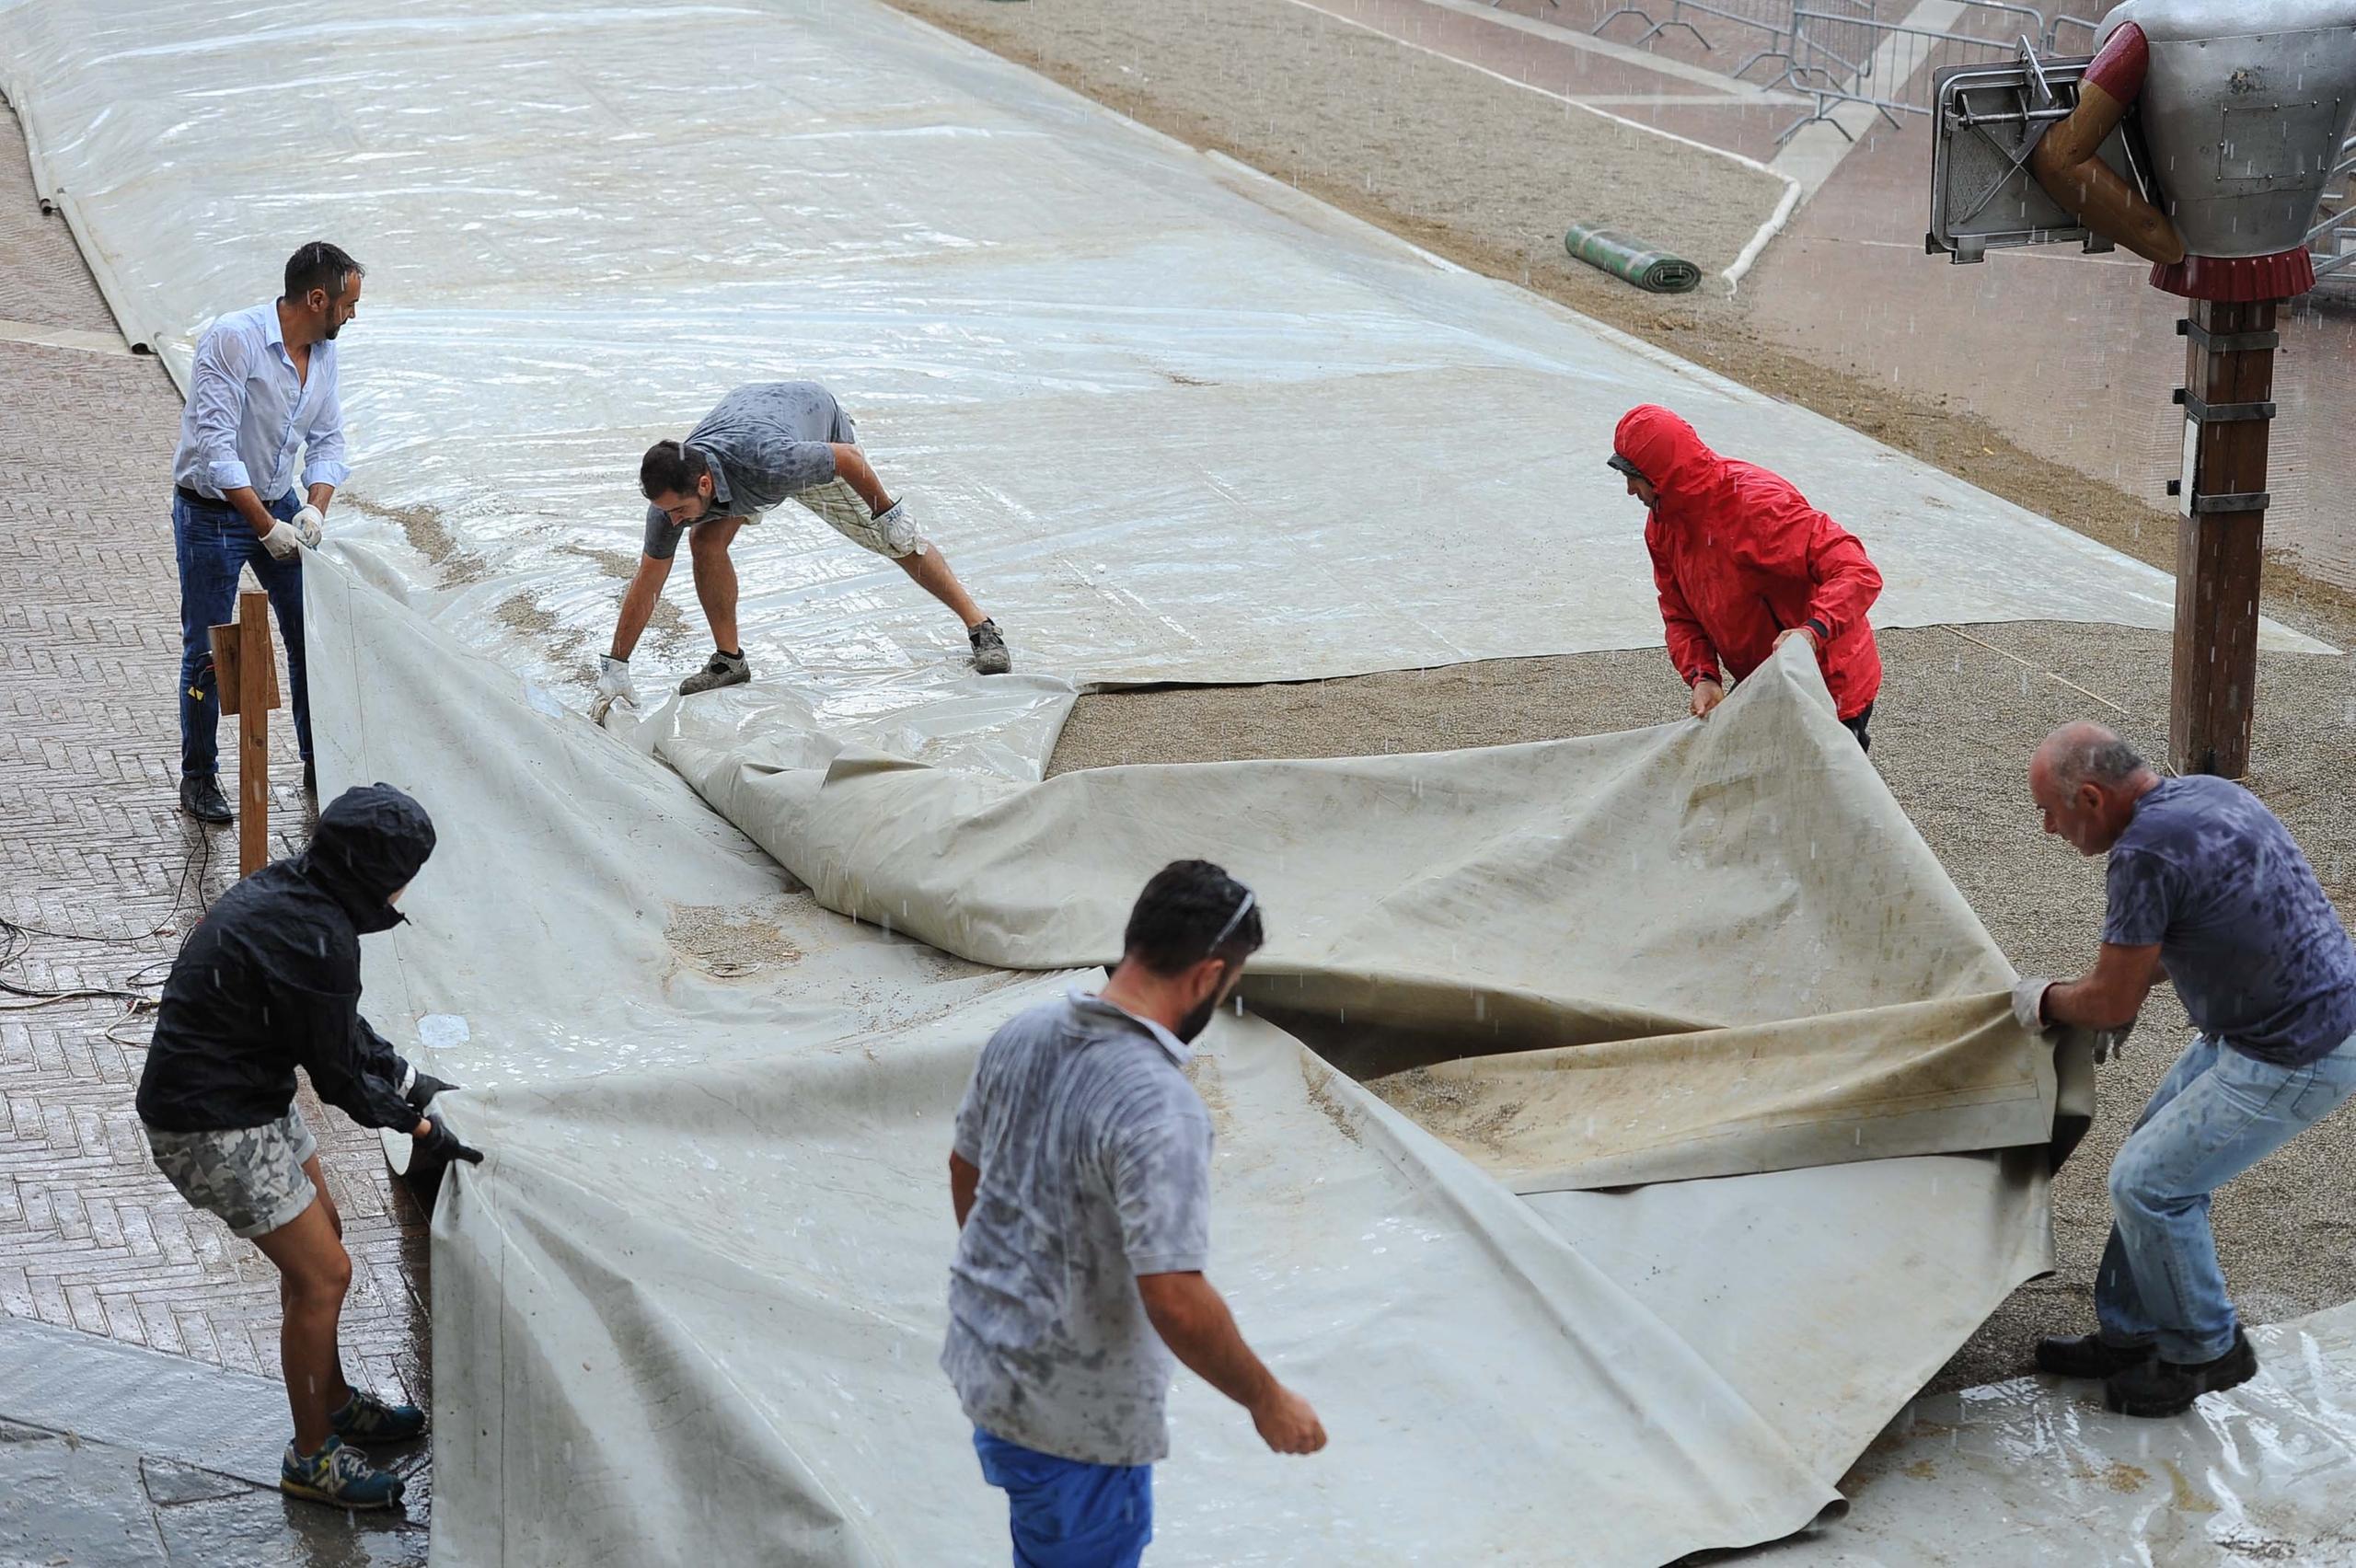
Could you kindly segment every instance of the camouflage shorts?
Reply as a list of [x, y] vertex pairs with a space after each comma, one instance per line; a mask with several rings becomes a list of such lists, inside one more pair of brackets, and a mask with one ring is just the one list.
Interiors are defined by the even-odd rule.
[[930, 545], [918, 533], [905, 505], [888, 514], [889, 523], [875, 519], [864, 499], [839, 478], [792, 493], [792, 498], [838, 533], [875, 553], [895, 559], [926, 553]]
[[191, 1205], [224, 1218], [237, 1237], [251, 1239], [293, 1223], [318, 1196], [304, 1164], [317, 1153], [317, 1145], [296, 1108], [276, 1122], [241, 1129], [190, 1133], [146, 1129], [156, 1164]]

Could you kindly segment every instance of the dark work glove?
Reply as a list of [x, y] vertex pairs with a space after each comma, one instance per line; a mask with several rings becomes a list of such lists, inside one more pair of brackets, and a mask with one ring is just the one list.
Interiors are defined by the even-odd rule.
[[462, 1160], [479, 1165], [483, 1158], [481, 1152], [464, 1144], [439, 1121], [430, 1121], [430, 1134], [415, 1141], [415, 1154], [422, 1158], [447, 1162]]
[[461, 1086], [439, 1079], [422, 1072], [416, 1072], [406, 1094], [405, 1099], [411, 1107], [421, 1112], [425, 1111], [435, 1095], [443, 1091], [456, 1090]]

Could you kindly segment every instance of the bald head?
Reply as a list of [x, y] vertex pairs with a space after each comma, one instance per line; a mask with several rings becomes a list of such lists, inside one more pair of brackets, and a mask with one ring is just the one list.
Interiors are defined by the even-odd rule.
[[2044, 813], [2046, 832], [2066, 839], [2087, 856], [2107, 852], [2133, 818], [2136, 802], [2159, 779], [2134, 749], [2106, 727], [2082, 720], [2058, 728], [2039, 745], [2029, 766], [2031, 795]]

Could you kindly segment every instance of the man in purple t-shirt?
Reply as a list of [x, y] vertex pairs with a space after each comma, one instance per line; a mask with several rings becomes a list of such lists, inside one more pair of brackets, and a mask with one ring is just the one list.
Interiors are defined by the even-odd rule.
[[2282, 824], [2246, 789], [2212, 776], [2162, 778], [2109, 730], [2084, 721], [2054, 731], [2032, 758], [2028, 782], [2048, 830], [2089, 856], [2108, 852], [2106, 924], [2095, 970], [2074, 983], [2024, 978], [2015, 989], [2015, 1012], [2026, 1028], [2069, 1024], [2104, 1032], [2130, 1029], [2150, 987], [2165, 974], [2200, 1032], [2154, 1092], [2112, 1165], [2108, 1185], [2116, 1219], [2096, 1282], [2096, 1333], [2039, 1343], [2037, 1365], [2058, 1375], [2104, 1378], [2108, 1408], [2136, 1416], [2169, 1416], [2188, 1410], [2201, 1393], [2232, 1388], [2256, 1375], [2257, 1362], [2227, 1295], [2208, 1219], [2210, 1193], [2333, 1110], [2356, 1089], [2356, 946]]

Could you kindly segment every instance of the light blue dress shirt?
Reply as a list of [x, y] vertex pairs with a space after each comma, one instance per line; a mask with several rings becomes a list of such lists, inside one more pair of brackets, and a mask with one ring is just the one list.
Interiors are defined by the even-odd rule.
[[216, 500], [228, 490], [250, 486], [266, 504], [294, 487], [297, 447], [305, 448], [304, 484], [341, 485], [349, 474], [338, 388], [337, 344], [326, 340], [311, 345], [307, 379], [297, 375], [272, 301], [219, 317], [203, 333], [197, 348], [173, 472], [174, 484]]

